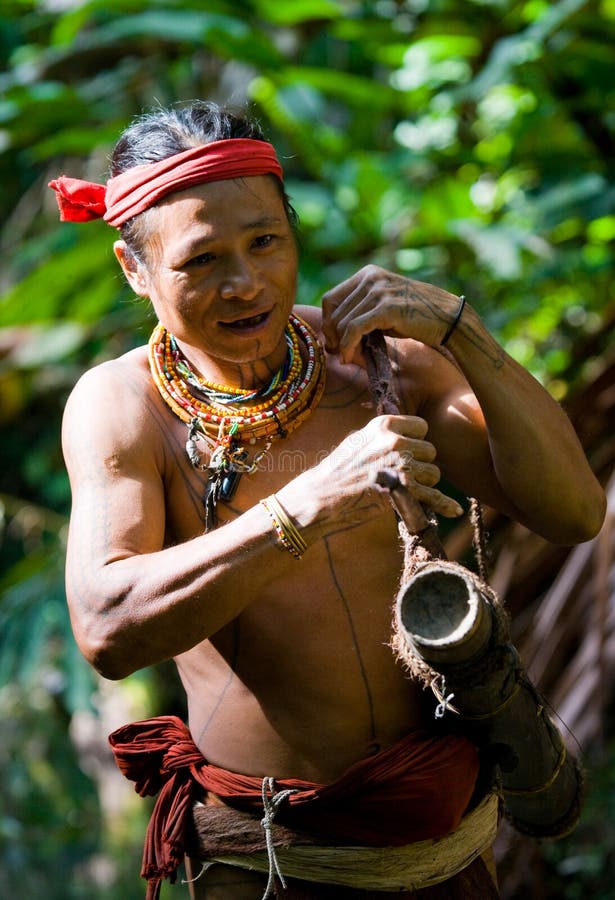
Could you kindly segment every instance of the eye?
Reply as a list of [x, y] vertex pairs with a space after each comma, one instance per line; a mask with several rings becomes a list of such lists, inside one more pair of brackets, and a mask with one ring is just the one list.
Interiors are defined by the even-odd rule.
[[275, 239], [275, 235], [268, 233], [270, 234], [260, 235], [254, 239], [253, 244], [257, 249], [263, 249], [271, 245]]
[[205, 266], [210, 263], [215, 259], [215, 255], [212, 253], [202, 253], [190, 259], [187, 264], [188, 266], [199, 267]]

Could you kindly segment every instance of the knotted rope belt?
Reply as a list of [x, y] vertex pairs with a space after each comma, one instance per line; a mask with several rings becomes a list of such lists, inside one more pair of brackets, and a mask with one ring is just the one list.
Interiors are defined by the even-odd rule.
[[[194, 809], [194, 819], [198, 834], [198, 854], [205, 869], [217, 863], [266, 874], [269, 878], [262, 900], [271, 896], [276, 875], [283, 882], [288, 877], [305, 881], [387, 892], [411, 891], [435, 885], [456, 876], [492, 845], [497, 832], [499, 799], [496, 794], [489, 794], [470, 812], [464, 817], [456, 831], [444, 837], [415, 842], [403, 847], [337, 846], [289, 842], [305, 840], [305, 836], [273, 824], [276, 811], [288, 792], [271, 793], [272, 779], [263, 779], [264, 808], [262, 820], [225, 806], [213, 806], [197, 803]], [[224, 844], [224, 828], [232, 829], [234, 837], [227, 842], [238, 844], [240, 832], [247, 846], [253, 848], [258, 842], [262, 848], [241, 852], [212, 852], [212, 845]], [[260, 838], [254, 835], [254, 825], [261, 828]]]

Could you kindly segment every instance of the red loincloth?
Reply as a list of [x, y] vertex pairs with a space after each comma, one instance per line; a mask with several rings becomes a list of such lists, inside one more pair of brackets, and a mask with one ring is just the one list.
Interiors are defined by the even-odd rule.
[[[275, 818], [280, 824], [314, 833], [337, 842], [375, 846], [401, 846], [417, 841], [445, 836], [456, 829], [471, 798], [479, 768], [477, 749], [465, 738], [455, 736], [435, 737], [417, 730], [376, 755], [356, 762], [332, 784], [321, 785], [296, 779], [275, 779], [275, 791], [294, 790]], [[123, 726], [108, 737], [119, 767], [141, 796], [159, 795], [148, 826], [141, 873], [148, 881], [147, 900], [158, 899], [162, 878], [173, 880], [184, 855], [193, 802], [206, 790], [215, 793], [227, 804], [262, 816], [262, 778], [233, 773], [208, 763], [196, 746], [186, 726], [177, 717], [163, 716]]]

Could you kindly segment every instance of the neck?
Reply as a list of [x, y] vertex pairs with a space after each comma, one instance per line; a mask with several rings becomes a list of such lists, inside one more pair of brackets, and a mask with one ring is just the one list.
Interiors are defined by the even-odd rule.
[[229, 361], [212, 358], [204, 354], [198, 347], [176, 340], [176, 344], [190, 367], [204, 382], [227, 387], [234, 390], [253, 391], [265, 388], [269, 385], [273, 377], [284, 367], [288, 354], [288, 345], [284, 334], [274, 352], [263, 358], [240, 361]]
[[[202, 433], [213, 446], [241, 443], [249, 439], [251, 443], [262, 438], [275, 439], [285, 437], [308, 416], [324, 391], [325, 375], [324, 356], [315, 334], [306, 323], [292, 318], [288, 336], [292, 350], [289, 354], [289, 365], [285, 365], [267, 389], [258, 396], [248, 397], [245, 387], [234, 390], [228, 385], [219, 385], [205, 382], [186, 361], [173, 337], [160, 325], [155, 328], [150, 338], [148, 349], [150, 367], [154, 381], [165, 403], [183, 421], [191, 427], [187, 450], [192, 461], [194, 452], [193, 428]], [[232, 410], [235, 403], [245, 404], [245, 410]], [[229, 368], [216, 368], [224, 379]], [[277, 367], [268, 363], [267, 374]], [[245, 365], [240, 367], [241, 377], [246, 369]], [[213, 366], [205, 369], [213, 372]], [[230, 422], [230, 430], [224, 431]]]

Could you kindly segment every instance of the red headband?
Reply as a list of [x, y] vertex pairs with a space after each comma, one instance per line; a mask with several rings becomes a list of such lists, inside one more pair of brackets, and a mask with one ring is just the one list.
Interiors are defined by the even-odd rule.
[[61, 220], [81, 222], [102, 218], [110, 225], [118, 228], [128, 220], [148, 209], [169, 193], [201, 183], [274, 173], [282, 182], [283, 172], [272, 145], [264, 141], [242, 138], [225, 140], [197, 146], [157, 162], [135, 166], [112, 178], [104, 185], [63, 176], [49, 183], [49, 187], [56, 191]]

